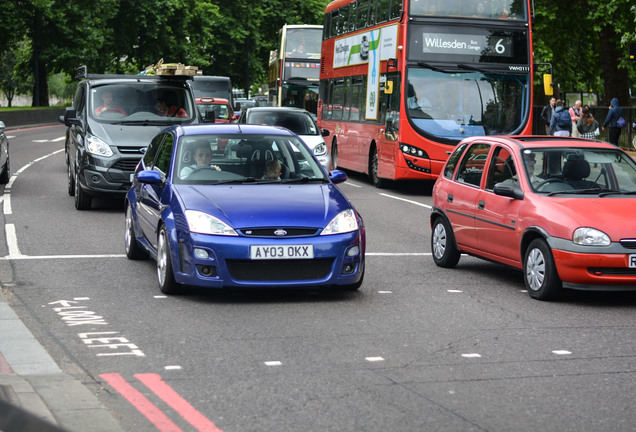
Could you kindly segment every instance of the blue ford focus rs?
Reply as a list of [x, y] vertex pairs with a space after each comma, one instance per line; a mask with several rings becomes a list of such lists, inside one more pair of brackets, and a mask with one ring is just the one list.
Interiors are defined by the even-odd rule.
[[362, 218], [335, 184], [348, 180], [343, 171], [326, 172], [308, 148], [296, 135], [285, 129], [268, 126], [219, 124], [175, 126], [165, 129], [152, 140], [134, 173], [131, 187], [126, 197], [125, 249], [129, 259], [155, 258], [157, 265], [157, 275], [161, 291], [167, 294], [177, 293], [182, 286], [211, 287], [282, 287], [329, 286], [355, 291], [362, 285], [365, 268], [365, 232]]

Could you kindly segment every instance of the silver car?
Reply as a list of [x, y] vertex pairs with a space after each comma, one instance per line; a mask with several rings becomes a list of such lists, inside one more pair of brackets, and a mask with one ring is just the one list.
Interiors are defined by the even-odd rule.
[[300, 137], [314, 153], [318, 160], [325, 169], [329, 171], [331, 167], [331, 158], [323, 137], [328, 135], [329, 131], [325, 129], [320, 130], [310, 113], [304, 109], [291, 107], [252, 107], [242, 112], [240, 117], [238, 123], [268, 125], [285, 127]]

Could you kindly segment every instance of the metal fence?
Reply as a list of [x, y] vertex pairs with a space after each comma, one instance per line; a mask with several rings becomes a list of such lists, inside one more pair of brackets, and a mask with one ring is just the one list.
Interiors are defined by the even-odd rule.
[[[636, 136], [636, 131], [634, 128], [634, 123], [636, 120], [636, 110], [631, 107], [622, 107], [623, 111], [623, 117], [626, 121], [626, 126], [622, 129], [619, 141], [619, 146], [625, 150], [634, 151], [636, 147], [633, 143], [633, 141]], [[533, 110], [534, 114], [533, 119], [533, 134], [541, 135], [545, 135], [545, 124], [543, 120], [540, 116], [543, 106], [534, 106]], [[600, 107], [596, 106], [591, 108], [592, 113], [601, 126], [602, 125], [608, 113], [609, 107]], [[609, 132], [608, 128], [605, 129], [598, 138], [599, 140], [607, 141]]]

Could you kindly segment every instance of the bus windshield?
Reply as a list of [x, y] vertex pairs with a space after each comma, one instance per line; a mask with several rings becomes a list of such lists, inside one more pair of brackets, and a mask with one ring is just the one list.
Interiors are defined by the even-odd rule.
[[442, 16], [493, 19], [503, 19], [526, 20], [526, 14], [524, 4], [525, 2], [521, 0], [410, 0], [409, 16]]
[[512, 134], [519, 131], [524, 124], [527, 106], [527, 75], [507, 75], [476, 72], [456, 72], [450, 73], [422, 68], [411, 67], [407, 71], [406, 111], [411, 123], [423, 134], [444, 139], [457, 140], [476, 135]]

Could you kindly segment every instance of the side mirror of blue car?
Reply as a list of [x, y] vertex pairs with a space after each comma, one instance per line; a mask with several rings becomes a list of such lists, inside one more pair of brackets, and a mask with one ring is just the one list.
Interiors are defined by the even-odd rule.
[[348, 178], [347, 174], [345, 172], [338, 170], [334, 170], [329, 172], [329, 176], [334, 184], [345, 182]]
[[161, 176], [158, 172], [150, 170], [145, 170], [137, 172], [135, 175], [138, 181], [145, 184], [160, 184], [164, 181]]

